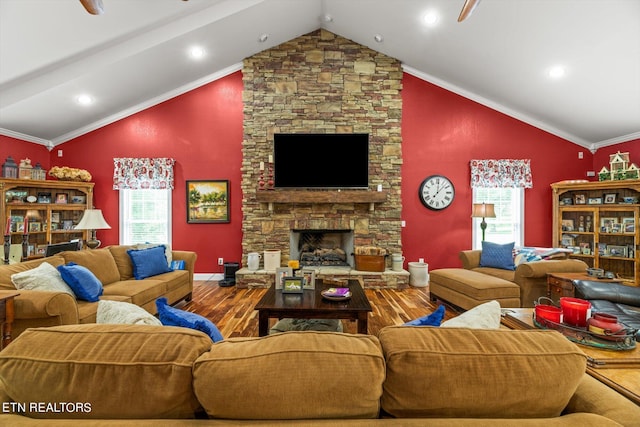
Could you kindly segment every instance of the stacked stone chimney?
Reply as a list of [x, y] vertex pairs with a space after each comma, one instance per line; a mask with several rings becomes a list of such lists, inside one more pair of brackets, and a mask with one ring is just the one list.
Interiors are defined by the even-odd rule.
[[[249, 252], [261, 252], [267, 249], [281, 249], [283, 266], [289, 260], [290, 229], [320, 229], [353, 230], [355, 246], [374, 245], [387, 249], [388, 253], [401, 252], [401, 173], [402, 156], [401, 123], [402, 103], [401, 99], [402, 71], [399, 61], [327, 31], [318, 30], [245, 59], [243, 66], [244, 133], [242, 174], [243, 210], [242, 232], [243, 266]], [[379, 184], [387, 194], [386, 201], [373, 205], [366, 203], [276, 203], [270, 206], [257, 200], [256, 193], [260, 191], [260, 162], [264, 162], [268, 173], [268, 161], [273, 152], [273, 133], [369, 133], [369, 191], [376, 191]], [[307, 173], [314, 168], [331, 167], [331, 165], [317, 165], [305, 146], [300, 146], [298, 167]]]

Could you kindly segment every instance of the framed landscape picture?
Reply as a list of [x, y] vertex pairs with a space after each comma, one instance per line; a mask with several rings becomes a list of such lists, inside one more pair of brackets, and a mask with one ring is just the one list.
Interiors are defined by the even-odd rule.
[[186, 181], [187, 207], [187, 223], [226, 223], [230, 222], [229, 188], [229, 180], [192, 180]]
[[283, 283], [282, 292], [285, 293], [303, 293], [303, 277], [285, 277], [282, 279]]

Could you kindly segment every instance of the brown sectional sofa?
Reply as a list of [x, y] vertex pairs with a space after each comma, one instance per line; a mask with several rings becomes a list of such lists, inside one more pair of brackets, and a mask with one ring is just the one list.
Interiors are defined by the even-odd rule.
[[[196, 252], [172, 250], [172, 260], [185, 260], [185, 270], [177, 270], [140, 280], [134, 280], [133, 267], [129, 256], [126, 251], [134, 246], [115, 245], [100, 249], [62, 252], [50, 257], [9, 265], [0, 265], [0, 290], [16, 290], [10, 278], [14, 274], [34, 268], [46, 261], [55, 267], [71, 262], [87, 267], [101, 282], [104, 290], [101, 299], [121, 301], [135, 304], [156, 315], [155, 299], [165, 296], [171, 305], [183, 299], [190, 300], [193, 287], [193, 278]], [[74, 299], [71, 295], [61, 292], [48, 292], [23, 289], [15, 300], [15, 317], [11, 336], [15, 338], [28, 328], [84, 323], [95, 323], [98, 306], [98, 302], [90, 302]]]
[[205, 334], [185, 328], [141, 325], [107, 325], [93, 324], [31, 329], [23, 334], [0, 353], [0, 425], [25, 426], [100, 426], [265, 425], [270, 426], [303, 425], [494, 426], [640, 426], [640, 408], [585, 373], [586, 357], [579, 348], [555, 331], [482, 330], [395, 326], [381, 330], [379, 337], [315, 331], [290, 332], [257, 338], [234, 338], [214, 344]]
[[526, 262], [518, 265], [515, 270], [508, 270], [496, 268], [484, 267], [480, 267], [481, 250], [468, 250], [460, 252], [459, 258], [462, 262], [464, 269], [477, 272], [502, 279], [514, 283], [520, 287], [520, 301], [521, 307], [533, 307], [535, 302], [539, 297], [547, 295], [547, 273], [574, 272], [586, 272], [587, 264], [582, 261], [574, 259], [540, 260], [542, 261]]

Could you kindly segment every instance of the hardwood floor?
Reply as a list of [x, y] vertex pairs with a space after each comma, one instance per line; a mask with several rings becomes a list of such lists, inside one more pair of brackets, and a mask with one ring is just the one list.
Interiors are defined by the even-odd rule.
[[[199, 314], [206, 317], [216, 324], [225, 338], [258, 336], [258, 321], [257, 312], [253, 308], [267, 289], [237, 289], [233, 287], [219, 287], [216, 281], [195, 281], [192, 301], [188, 303], [182, 302], [175, 307]], [[368, 329], [370, 334], [375, 335], [385, 326], [398, 325], [433, 312], [437, 308], [438, 304], [430, 302], [428, 288], [419, 288], [411, 287], [403, 290], [384, 289], [376, 290], [365, 289], [365, 293], [370, 302], [373, 310], [369, 317]], [[343, 320], [343, 329], [349, 333], [356, 333], [356, 326], [355, 322]], [[451, 307], [447, 305], [445, 315], [445, 320], [453, 317], [457, 314]]]

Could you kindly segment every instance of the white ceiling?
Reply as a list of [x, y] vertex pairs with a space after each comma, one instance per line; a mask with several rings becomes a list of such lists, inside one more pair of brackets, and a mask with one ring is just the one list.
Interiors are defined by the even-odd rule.
[[[459, 24], [456, 19], [465, 0], [187, 0], [103, 0], [105, 15], [88, 15], [78, 0], [0, 0], [0, 134], [44, 144], [49, 148], [240, 69], [242, 59], [321, 27], [400, 60], [410, 73], [590, 149], [640, 138], [640, 0], [483, 0], [469, 19]], [[556, 63], [566, 66], [566, 77], [552, 81], [546, 73]], [[195, 44], [204, 47], [207, 56], [198, 61], [188, 58], [187, 49]], [[422, 17], [432, 9], [441, 15], [435, 27], [425, 27]], [[87, 108], [76, 104], [76, 96], [89, 93], [96, 102]], [[373, 40], [376, 33], [383, 37], [381, 44]], [[257, 41], [263, 33], [269, 36], [266, 42]]]

